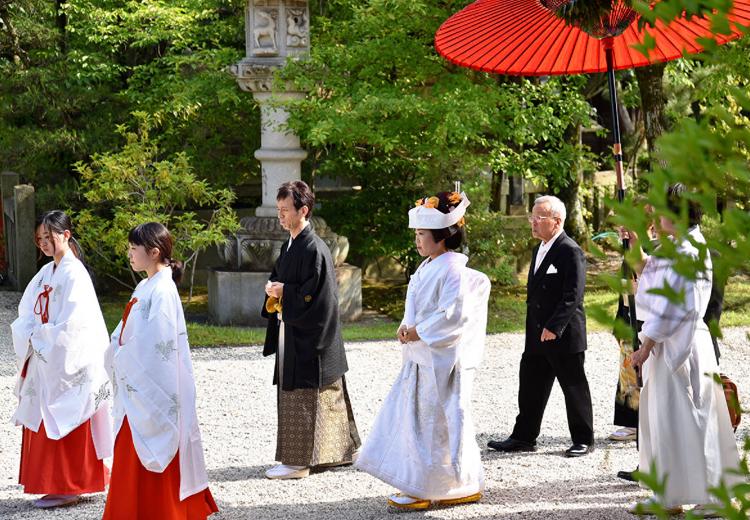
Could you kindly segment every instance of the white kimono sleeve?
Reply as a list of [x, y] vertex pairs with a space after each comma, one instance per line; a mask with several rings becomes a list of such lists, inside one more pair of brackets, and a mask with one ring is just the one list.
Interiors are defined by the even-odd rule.
[[[678, 274], [670, 267], [664, 266], [663, 285], [678, 293], [684, 292], [684, 302], [672, 302], [667, 297], [656, 294], [648, 294], [648, 317], [644, 323], [640, 335], [650, 338], [657, 343], [664, 344], [664, 355], [670, 369], [674, 371], [684, 363], [691, 353], [693, 340], [698, 323], [701, 318], [698, 307], [697, 288], [695, 282]], [[653, 290], [661, 287], [652, 287]]]
[[124, 392], [125, 411], [132, 432], [135, 449], [143, 466], [150, 471], [162, 473], [173, 459], [178, 449], [180, 437], [177, 340], [178, 336], [175, 303], [168, 295], [154, 294], [148, 318], [133, 334], [128, 341], [116, 349], [114, 364], [119, 392]]
[[18, 317], [11, 325], [12, 335], [17, 367], [18, 371], [22, 370], [25, 363], [31, 355], [30, 341], [32, 334], [39, 323], [34, 314], [34, 307], [39, 287], [39, 281], [43, 276], [43, 268], [33, 278], [26, 287], [18, 307]]
[[420, 322], [416, 324], [417, 333], [422, 341], [431, 347], [446, 347], [454, 345], [461, 335], [466, 318], [463, 314], [463, 305], [462, 276], [461, 269], [449, 268], [446, 272], [435, 309]]
[[463, 313], [466, 319], [460, 340], [458, 357], [462, 368], [477, 368], [481, 363], [484, 351], [486, 335], [488, 307], [491, 285], [489, 278], [481, 272], [471, 269], [466, 269], [462, 276], [463, 290]]
[[[98, 310], [98, 301], [91, 285], [90, 279], [80, 281], [75, 278], [83, 276], [88, 277], [88, 273], [79, 271], [68, 266], [61, 265], [58, 269], [66, 269], [65, 282], [56, 286], [48, 296], [58, 301], [59, 314], [55, 315], [48, 323], [35, 322], [30, 339], [34, 350], [42, 355], [52, 366], [66, 366], [65, 357], [71, 352], [76, 352], [88, 346], [84, 343], [93, 340], [92, 336], [82, 333], [95, 327], [98, 323], [89, 325], [94, 309]], [[34, 319], [33, 304], [31, 318]], [[96, 336], [96, 340], [102, 339]], [[65, 276], [60, 272], [61, 277]]]
[[416, 319], [416, 312], [414, 299], [416, 291], [415, 286], [416, 281], [413, 275], [408, 285], [405, 303], [404, 316], [400, 325], [405, 325], [408, 327], [414, 326]]

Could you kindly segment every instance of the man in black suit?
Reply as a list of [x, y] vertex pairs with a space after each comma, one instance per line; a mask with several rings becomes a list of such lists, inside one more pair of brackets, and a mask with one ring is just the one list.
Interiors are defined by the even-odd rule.
[[586, 265], [584, 252], [563, 230], [566, 213], [565, 205], [557, 197], [545, 196], [536, 200], [530, 218], [532, 235], [543, 242], [534, 249], [528, 279], [525, 351], [522, 356], [519, 374], [519, 412], [512, 434], [505, 441], [490, 441], [487, 446], [498, 451], [535, 451], [544, 411], [555, 379], [559, 382], [565, 398], [568, 424], [573, 444], [564, 454], [569, 457], [583, 456], [593, 450], [593, 416], [590, 392], [584, 369], [585, 352], [587, 344], [585, 315], [583, 305]]

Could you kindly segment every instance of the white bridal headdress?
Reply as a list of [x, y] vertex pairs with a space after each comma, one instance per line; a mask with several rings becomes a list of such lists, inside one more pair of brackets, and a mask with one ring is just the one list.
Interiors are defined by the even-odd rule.
[[423, 229], [443, 229], [463, 222], [463, 218], [470, 203], [464, 191], [459, 194], [454, 192], [451, 196], [460, 197], [460, 202], [456, 207], [451, 207], [449, 213], [443, 213], [437, 209], [438, 201], [437, 197], [430, 197], [418, 200], [417, 205], [408, 212], [409, 220], [408, 228]]

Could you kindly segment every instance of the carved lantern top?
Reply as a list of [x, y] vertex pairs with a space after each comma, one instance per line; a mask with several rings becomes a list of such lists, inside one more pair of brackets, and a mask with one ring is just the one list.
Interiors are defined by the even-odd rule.
[[246, 53], [248, 61], [260, 61], [256, 58], [267, 58], [262, 61], [267, 62], [269, 58], [273, 61], [279, 61], [281, 65], [287, 56], [293, 56], [307, 54], [310, 48], [309, 25], [309, 12], [307, 0], [248, 0], [246, 11]]
[[246, 48], [246, 57], [230, 69], [236, 77], [243, 91], [262, 92], [273, 90], [273, 76], [274, 70], [284, 65], [288, 57], [300, 56], [309, 54], [310, 44], [310, 18], [307, 0], [248, 0], [245, 16]]

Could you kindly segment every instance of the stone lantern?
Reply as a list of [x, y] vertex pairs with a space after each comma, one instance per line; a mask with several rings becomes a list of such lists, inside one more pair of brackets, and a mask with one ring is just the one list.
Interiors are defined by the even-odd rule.
[[[310, 18], [307, 0], [248, 0], [245, 15], [246, 41], [246, 57], [231, 68], [241, 89], [251, 93], [260, 107], [261, 119], [261, 148], [254, 153], [261, 164], [262, 186], [262, 202], [253, 216], [241, 219], [241, 229], [218, 249], [225, 266], [209, 273], [209, 312], [214, 320], [221, 324], [261, 325], [260, 311], [263, 301], [264, 287], [274, 263], [289, 235], [278, 223], [276, 208], [276, 193], [282, 183], [301, 179], [301, 162], [308, 154], [300, 145], [300, 139], [287, 127], [288, 113], [283, 105], [306, 96], [305, 92], [295, 91], [291, 85], [276, 85], [273, 75], [291, 58], [307, 56], [310, 48], [309, 24]], [[361, 313], [361, 269], [344, 263], [348, 252], [348, 239], [334, 233], [320, 217], [313, 216], [311, 223], [316, 232], [331, 249], [339, 285], [339, 300], [342, 319], [350, 320], [358, 318]]]
[[255, 152], [255, 156], [261, 163], [263, 187], [262, 204], [256, 211], [256, 217], [276, 217], [276, 190], [284, 182], [300, 179], [300, 163], [308, 155], [300, 146], [299, 138], [286, 127], [288, 114], [281, 104], [303, 98], [306, 93], [292, 90], [290, 86], [281, 90], [275, 89], [273, 78], [275, 71], [282, 67], [289, 57], [304, 56], [309, 53], [309, 12], [306, 0], [248, 0], [246, 11], [246, 57], [232, 68], [242, 90], [252, 93], [261, 110], [261, 148]]

